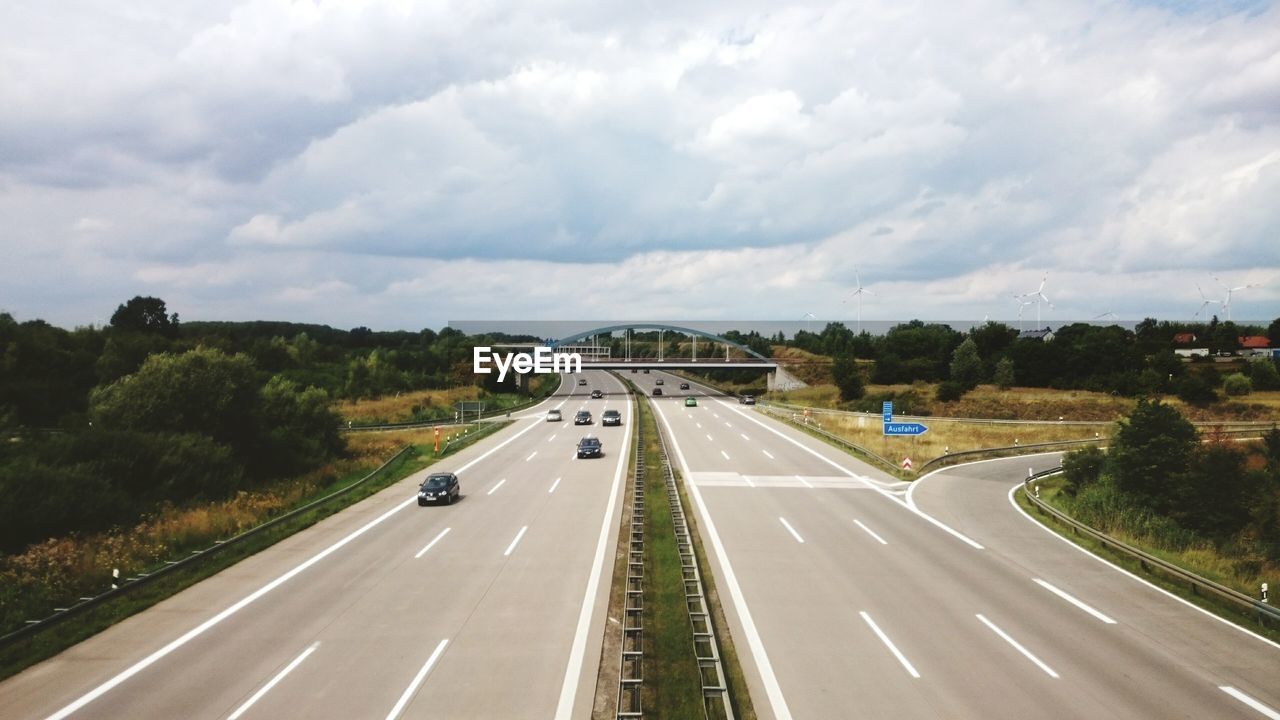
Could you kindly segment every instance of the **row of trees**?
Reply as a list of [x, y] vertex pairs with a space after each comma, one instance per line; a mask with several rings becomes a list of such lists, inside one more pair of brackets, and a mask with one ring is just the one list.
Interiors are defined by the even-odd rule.
[[1196, 428], [1171, 406], [1140, 400], [1132, 414], [1119, 424], [1107, 451], [1091, 448], [1068, 453], [1063, 461], [1066, 494], [1072, 499], [1073, 509], [1087, 521], [1111, 526], [1118, 523], [1154, 536], [1169, 546], [1184, 547], [1197, 540], [1208, 540], [1220, 546], [1234, 546], [1255, 551], [1272, 561], [1280, 562], [1280, 431], [1272, 430], [1258, 447], [1222, 441], [1202, 442]]

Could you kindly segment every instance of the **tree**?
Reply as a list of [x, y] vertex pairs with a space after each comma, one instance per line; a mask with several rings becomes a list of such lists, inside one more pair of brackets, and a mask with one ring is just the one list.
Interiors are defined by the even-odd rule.
[[1196, 428], [1175, 409], [1160, 402], [1141, 399], [1129, 417], [1119, 422], [1108, 453], [1106, 469], [1118, 489], [1144, 505], [1165, 514], [1174, 506], [1170, 489], [1177, 486], [1179, 476], [1187, 470], [1198, 439]]
[[1249, 378], [1254, 389], [1264, 391], [1280, 389], [1280, 372], [1278, 372], [1274, 361], [1265, 358], [1255, 360], [1249, 363]]
[[953, 402], [961, 399], [967, 390], [965, 386], [960, 383], [953, 380], [948, 380], [939, 383], [935, 397], [939, 402]]
[[1248, 395], [1253, 390], [1251, 380], [1242, 373], [1234, 373], [1223, 379], [1223, 388], [1228, 396], [1241, 396]]
[[1002, 357], [996, 364], [993, 378], [996, 385], [1002, 390], [1006, 390], [1013, 386], [1016, 380], [1014, 365], [1013, 361], [1006, 357]]
[[863, 397], [865, 390], [860, 371], [855, 360], [848, 354], [837, 356], [832, 365], [832, 373], [835, 383], [839, 389], [841, 400], [846, 401], [856, 400]]
[[1280, 318], [1277, 318], [1270, 323], [1267, 329], [1266, 334], [1272, 347], [1280, 347]]
[[1214, 388], [1214, 384], [1206, 377], [1204, 372], [1189, 373], [1183, 377], [1176, 380], [1174, 384], [1174, 388], [1179, 398], [1191, 405], [1202, 406], [1217, 402], [1218, 398]]
[[1064, 455], [1062, 461], [1063, 475], [1065, 483], [1064, 490], [1068, 495], [1074, 496], [1082, 489], [1097, 482], [1100, 478], [1106, 459], [1106, 453], [1098, 447], [1091, 446], [1069, 452]]
[[1234, 447], [1226, 444], [1212, 444], [1191, 454], [1189, 469], [1181, 475], [1173, 499], [1176, 504], [1171, 513], [1175, 520], [1184, 527], [1219, 538], [1224, 538], [1241, 530], [1250, 521], [1251, 478], [1245, 469], [1245, 455]]
[[979, 356], [977, 345], [973, 338], [969, 336], [953, 352], [950, 367], [950, 379], [966, 390], [976, 387], [981, 378], [982, 370], [982, 362]]
[[258, 384], [254, 365], [246, 354], [228, 355], [219, 350], [198, 348], [179, 355], [165, 353], [148, 357], [136, 373], [93, 391], [90, 400], [91, 416], [97, 426], [113, 429], [202, 434], [242, 448], [252, 433], [250, 420], [256, 405]]
[[153, 297], [136, 296], [123, 304], [119, 305], [110, 320], [110, 326], [122, 330], [157, 333], [169, 337], [176, 337], [179, 325], [177, 312], [169, 316], [164, 300]]

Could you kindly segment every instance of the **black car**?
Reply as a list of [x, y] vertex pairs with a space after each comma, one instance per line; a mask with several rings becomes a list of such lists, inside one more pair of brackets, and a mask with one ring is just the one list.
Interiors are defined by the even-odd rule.
[[650, 369], [646, 368], [643, 371], [644, 374], [648, 374], [650, 373]]
[[633, 374], [637, 373], [638, 372], [637, 369], [633, 368], [629, 371]]
[[654, 396], [659, 396], [663, 395], [663, 392], [662, 388], [654, 388], [652, 394]]
[[621, 413], [617, 410], [606, 410], [602, 415], [602, 425], [607, 426], [614, 426], [621, 425]]
[[591, 391], [590, 397], [594, 399], [599, 399], [604, 397], [604, 393], [598, 389], [596, 389]]
[[590, 435], [581, 438], [577, 446], [577, 458], [581, 459], [583, 458], [598, 457], [602, 456], [602, 445], [599, 439]]
[[457, 476], [451, 473], [436, 473], [428, 476], [420, 486], [417, 499], [419, 507], [434, 503], [452, 504], [460, 495], [460, 486]]
[[679, 388], [683, 390], [687, 390], [691, 388], [688, 382], [681, 382], [679, 386]]
[[576, 425], [587, 425], [592, 424], [593, 420], [590, 412], [586, 410], [580, 410], [575, 414], [574, 423]]
[[584, 378], [579, 378], [577, 381], [577, 385], [582, 386], [588, 385], [587, 384], [587, 380]]

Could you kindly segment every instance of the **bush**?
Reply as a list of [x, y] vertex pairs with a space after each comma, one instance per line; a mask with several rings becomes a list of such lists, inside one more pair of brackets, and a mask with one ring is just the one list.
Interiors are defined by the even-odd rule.
[[1249, 378], [1254, 389], [1261, 391], [1275, 390], [1280, 389], [1280, 372], [1277, 371], [1275, 362], [1269, 359], [1258, 359], [1250, 362], [1248, 366], [1249, 370]]
[[1064, 483], [1064, 493], [1074, 497], [1083, 488], [1096, 483], [1100, 479], [1106, 458], [1106, 453], [1100, 448], [1092, 446], [1069, 452], [1065, 454], [1062, 461]]
[[1013, 361], [1007, 357], [1003, 357], [996, 363], [993, 380], [1000, 390], [1006, 390], [1015, 384], [1016, 379], [1015, 372], [1015, 367]]
[[1214, 385], [1200, 373], [1191, 373], [1177, 380], [1174, 385], [1177, 396], [1185, 402], [1192, 405], [1199, 406], [1207, 405], [1217, 401], [1218, 397], [1214, 389]]
[[943, 402], [953, 402], [961, 399], [966, 392], [967, 388], [961, 383], [953, 380], [948, 380], [939, 384], [935, 395], [936, 400]]
[[1223, 388], [1227, 395], [1235, 397], [1247, 395], [1252, 391], [1252, 384], [1249, 378], [1241, 373], [1234, 373], [1223, 379]]
[[852, 357], [847, 355], [836, 358], [832, 365], [832, 373], [834, 381], [839, 389], [841, 400], [848, 401], [859, 399], [864, 395], [865, 391], [860, 371]]

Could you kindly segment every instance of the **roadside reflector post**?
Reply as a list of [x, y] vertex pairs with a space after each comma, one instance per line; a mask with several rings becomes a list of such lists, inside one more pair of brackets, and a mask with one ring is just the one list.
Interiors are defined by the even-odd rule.
[[1264, 603], [1269, 603], [1268, 594], [1268, 583], [1264, 582], [1261, 585], [1261, 601]]
[[113, 590], [118, 588], [117, 580], [118, 581], [120, 574], [119, 568], [113, 568], [112, 576], [113, 580], [111, 586]]
[[1040, 497], [1039, 484], [1037, 483], [1033, 485], [1033, 487], [1035, 496], [1037, 499]]

